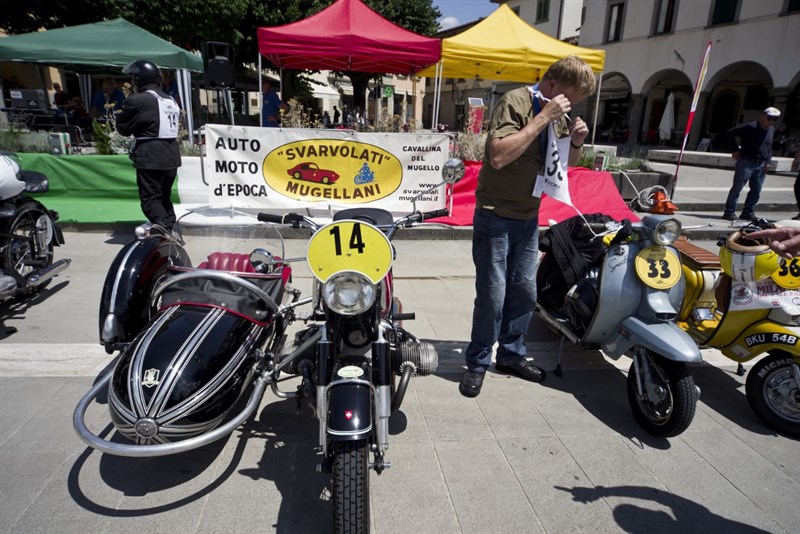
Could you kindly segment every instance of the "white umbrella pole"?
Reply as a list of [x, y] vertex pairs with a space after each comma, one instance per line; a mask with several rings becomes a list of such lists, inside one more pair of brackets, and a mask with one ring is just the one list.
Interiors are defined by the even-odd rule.
[[592, 147], [596, 146], [595, 145], [595, 137], [597, 125], [597, 120], [599, 108], [600, 92], [601, 94], [603, 70], [602, 70], [599, 79], [597, 93], [594, 112], [592, 132]]
[[262, 83], [262, 56], [259, 50], [258, 57], [258, 87], [257, 87], [259, 106], [259, 123], [262, 128], [263, 126], [263, 106]]

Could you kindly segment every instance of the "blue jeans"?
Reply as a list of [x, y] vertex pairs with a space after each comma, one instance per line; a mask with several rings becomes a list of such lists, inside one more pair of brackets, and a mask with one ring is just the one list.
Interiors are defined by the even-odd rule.
[[465, 354], [468, 370], [485, 371], [491, 364], [493, 343], [498, 342], [496, 360], [500, 363], [506, 363], [526, 356], [525, 339], [536, 299], [536, 272], [538, 260], [538, 220], [515, 220], [501, 217], [486, 209], [476, 209], [473, 221], [472, 253], [476, 271], [476, 295], [474, 306], [471, 339]]
[[727, 197], [725, 209], [725, 214], [735, 214], [739, 196], [745, 184], [749, 182], [749, 191], [745, 200], [745, 204], [742, 213], [747, 214], [754, 214], [755, 206], [758, 202], [765, 178], [766, 168], [765, 162], [758, 163], [754, 161], [741, 158], [736, 163], [732, 186]]

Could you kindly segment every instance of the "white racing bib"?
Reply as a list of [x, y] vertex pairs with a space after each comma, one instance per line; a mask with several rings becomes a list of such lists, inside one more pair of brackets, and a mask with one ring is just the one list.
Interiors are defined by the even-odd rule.
[[157, 138], [166, 139], [174, 139], [178, 137], [179, 133], [179, 125], [180, 109], [175, 101], [170, 97], [165, 98], [160, 96], [153, 90], [146, 91], [155, 96], [158, 102], [159, 112], [159, 130]]

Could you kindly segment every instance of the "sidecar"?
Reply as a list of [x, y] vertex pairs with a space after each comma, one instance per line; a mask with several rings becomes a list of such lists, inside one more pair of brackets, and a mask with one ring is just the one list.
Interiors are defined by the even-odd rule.
[[[204, 445], [229, 433], [252, 413], [263, 395], [266, 383], [261, 375], [268, 357], [279, 350], [286, 324], [284, 301], [291, 272], [289, 265], [279, 264], [258, 273], [248, 254], [236, 252], [214, 252], [193, 268], [187, 250], [172, 236], [149, 230], [147, 235], [123, 248], [113, 263], [104, 288], [100, 309], [101, 342], [108, 348], [120, 348], [121, 352], [114, 366], [81, 401], [75, 411], [74, 422], [79, 436], [90, 446], [112, 454], [131, 456], [151, 456], [174, 453]], [[119, 433], [134, 445], [104, 441], [89, 431], [82, 418], [87, 406], [107, 383], [110, 417]], [[230, 417], [236, 407], [242, 410], [237, 416]]]

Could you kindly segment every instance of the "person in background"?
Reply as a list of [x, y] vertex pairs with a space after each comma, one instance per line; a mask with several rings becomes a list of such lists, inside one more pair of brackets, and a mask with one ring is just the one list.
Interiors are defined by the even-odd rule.
[[53, 83], [54, 94], [53, 99], [53, 104], [60, 110], [65, 110], [69, 105], [71, 100], [68, 94], [63, 91], [59, 83]]
[[93, 118], [106, 117], [107, 115], [123, 109], [125, 101], [125, 97], [122, 91], [116, 87], [116, 83], [113, 78], [107, 77], [103, 81], [99, 90], [95, 93], [90, 110], [90, 114]]
[[66, 113], [69, 124], [78, 126], [80, 128], [87, 128], [91, 127], [91, 119], [90, 115], [85, 108], [81, 97], [75, 96], [70, 100], [70, 104], [66, 109]]
[[169, 96], [173, 98], [180, 108], [182, 107], [177, 82], [173, 77], [170, 71], [164, 69], [162, 72], [163, 83], [162, 81], [162, 90]]
[[340, 122], [341, 113], [340, 112], [340, 111], [335, 104], [333, 107], [334, 112], [333, 115], [333, 122], [334, 126], [337, 126]]
[[269, 79], [262, 83], [262, 126], [267, 127], [279, 127], [280, 109], [286, 110], [289, 107], [283, 103], [273, 88]]
[[780, 115], [780, 111], [773, 107], [767, 107], [761, 114], [758, 120], [742, 124], [728, 130], [726, 135], [733, 157], [736, 163], [732, 186], [727, 197], [722, 219], [733, 221], [737, 219], [735, 213], [738, 202], [738, 198], [745, 184], [749, 182], [749, 189], [740, 218], [746, 220], [756, 219], [755, 207], [758, 202], [766, 174], [771, 165], [773, 136], [775, 131], [774, 122]]
[[576, 56], [569, 56], [551, 65], [536, 86], [518, 88], [504, 94], [492, 114], [487, 137], [485, 154], [478, 180], [473, 227], [472, 255], [476, 270], [476, 293], [472, 321], [471, 340], [465, 352], [467, 369], [460, 380], [459, 392], [468, 398], [479, 395], [487, 371], [492, 363], [493, 346], [497, 343], [495, 367], [499, 372], [508, 373], [530, 381], [541, 382], [546, 373], [528, 357], [525, 339], [536, 300], [536, 272], [538, 260], [538, 214], [540, 199], [533, 196], [536, 179], [545, 164], [549, 125], [553, 123], [555, 135], [570, 138], [569, 154], [563, 156], [572, 166], [578, 161], [588, 129], [584, 121], [574, 115], [569, 122], [566, 115], [595, 90], [595, 77], [590, 67]]
[[161, 73], [155, 64], [146, 60], [137, 60], [126, 66], [123, 72], [131, 75], [131, 80], [136, 92], [127, 99], [123, 108], [116, 118], [116, 127], [119, 133], [126, 136], [133, 135], [136, 139], [130, 155], [136, 170], [138, 187], [142, 211], [151, 223], [171, 232], [176, 221], [175, 211], [170, 198], [171, 190], [177, 175], [177, 168], [181, 166], [181, 157], [178, 143], [180, 110], [176, 102], [161, 89]]
[[773, 156], [785, 156], [785, 150], [788, 139], [786, 132], [786, 123], [784, 122], [779, 126], [775, 132], [774, 136], [773, 145]]

